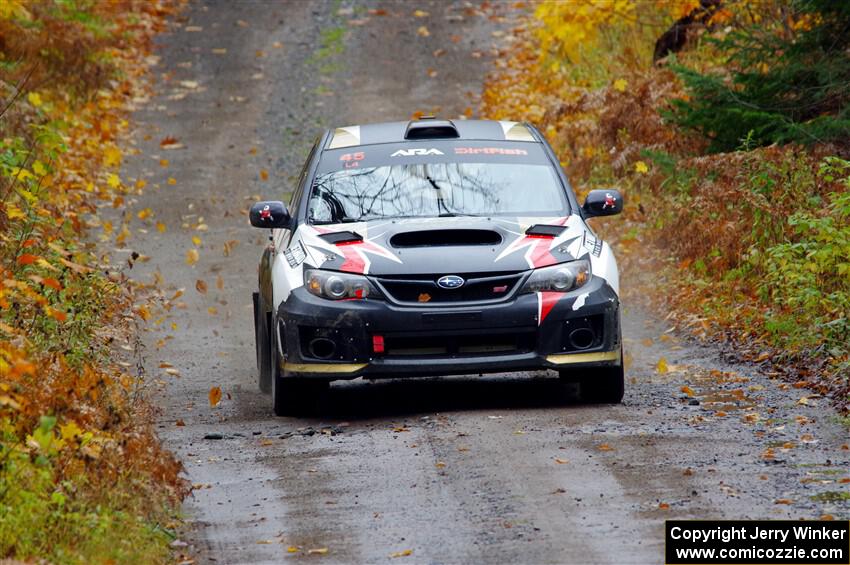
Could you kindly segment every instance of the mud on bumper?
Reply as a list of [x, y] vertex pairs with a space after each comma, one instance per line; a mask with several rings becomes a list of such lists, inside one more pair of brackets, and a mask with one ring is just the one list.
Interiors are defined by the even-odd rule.
[[561, 296], [555, 301], [533, 294], [520, 295], [507, 302], [474, 306], [407, 307], [380, 300], [358, 300], [334, 302], [313, 296], [303, 288], [296, 289], [277, 311], [279, 343], [285, 344], [282, 368], [285, 377], [305, 377], [321, 379], [350, 379], [362, 376], [373, 378], [482, 373], [528, 370], [577, 368], [621, 364], [621, 341], [619, 303], [616, 293], [599, 277], [581, 289]]

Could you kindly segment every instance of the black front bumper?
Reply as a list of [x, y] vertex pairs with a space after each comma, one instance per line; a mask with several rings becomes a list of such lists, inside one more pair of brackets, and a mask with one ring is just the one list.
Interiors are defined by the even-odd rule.
[[603, 279], [596, 277], [578, 291], [558, 296], [558, 300], [541, 307], [541, 297], [535, 294], [518, 295], [507, 302], [474, 306], [403, 306], [380, 300], [329, 301], [312, 295], [303, 288], [296, 289], [278, 309], [278, 334], [285, 347], [282, 368], [285, 377], [306, 377], [324, 379], [348, 379], [364, 376], [372, 378], [481, 373], [527, 370], [575, 368], [621, 364], [621, 341], [619, 303], [616, 293]]

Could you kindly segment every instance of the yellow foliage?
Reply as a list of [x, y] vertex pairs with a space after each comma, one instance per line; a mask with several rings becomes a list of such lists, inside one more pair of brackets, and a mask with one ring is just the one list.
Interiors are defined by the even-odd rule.
[[557, 51], [574, 62], [578, 59], [584, 46], [595, 44], [601, 28], [620, 22], [634, 21], [636, 2], [632, 0], [613, 0], [589, 1], [582, 2], [542, 2], [535, 11], [535, 17], [545, 24], [541, 30], [545, 32], [537, 34], [544, 52]]
[[31, 20], [31, 15], [28, 10], [24, 7], [24, 2], [21, 0], [3, 0], [0, 4], [0, 19], [9, 20]]

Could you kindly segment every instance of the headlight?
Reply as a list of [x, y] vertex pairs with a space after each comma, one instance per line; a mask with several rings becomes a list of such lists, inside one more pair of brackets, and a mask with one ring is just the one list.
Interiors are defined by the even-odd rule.
[[568, 292], [584, 286], [591, 278], [590, 262], [586, 260], [579, 260], [542, 268], [534, 270], [521, 289], [520, 293], [528, 293], [545, 291], [550, 292]]
[[366, 277], [347, 273], [309, 269], [304, 270], [304, 284], [307, 290], [317, 296], [333, 300], [375, 298], [379, 296], [378, 292]]

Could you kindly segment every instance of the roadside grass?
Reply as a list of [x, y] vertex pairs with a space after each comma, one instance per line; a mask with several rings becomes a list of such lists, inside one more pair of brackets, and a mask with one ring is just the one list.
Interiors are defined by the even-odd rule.
[[153, 411], [147, 402], [144, 375], [137, 371], [136, 324], [150, 317], [150, 309], [126, 274], [138, 256], [114, 266], [92, 241], [98, 228], [101, 241], [121, 243], [131, 236], [124, 220], [119, 227], [98, 218], [100, 207], [123, 209], [125, 196], [140, 187], [126, 187], [120, 176], [122, 153], [116, 141], [127, 128], [126, 113], [133, 98], [140, 95], [150, 40], [177, 5], [169, 1], [120, 3], [6, 0], [0, 7], [0, 118], [2, 125], [0, 140], [0, 558], [68, 563], [168, 562], [179, 502], [187, 491], [178, 462], [162, 448], [152, 429]]
[[[693, 335], [726, 343], [740, 358], [765, 364], [820, 393], [830, 393], [841, 410], [850, 410], [850, 164], [839, 156], [840, 148], [826, 144], [773, 146], [753, 149], [745, 138], [738, 151], [708, 155], [708, 141], [665, 120], [671, 101], [688, 99], [680, 80], [665, 67], [637, 66], [633, 62], [651, 59], [652, 42], [603, 43], [611, 48], [584, 51], [582, 59], [569, 60], [541, 43], [541, 38], [557, 37], [562, 20], [538, 17], [518, 30], [498, 70], [491, 75], [482, 98], [482, 115], [497, 119], [524, 119], [533, 122], [549, 138], [580, 195], [593, 188], [616, 186], [623, 191], [627, 204], [623, 220], [593, 220], [594, 227], [615, 245], [623, 274], [621, 281], [628, 301], [645, 301]], [[679, 55], [679, 63], [699, 68], [719, 64], [714, 51], [700, 42]], [[613, 37], [622, 37], [625, 31], [613, 29]]]

